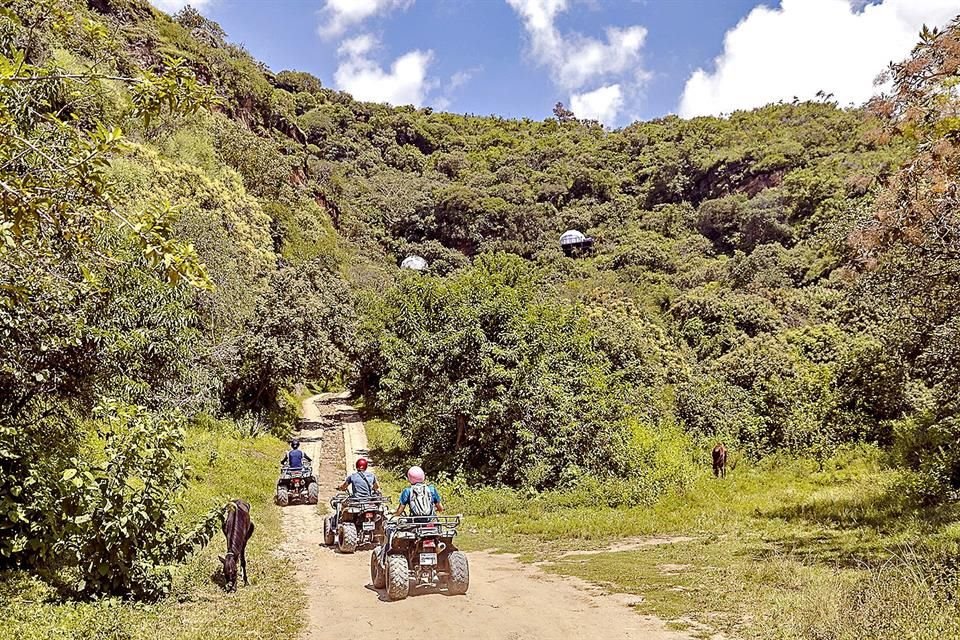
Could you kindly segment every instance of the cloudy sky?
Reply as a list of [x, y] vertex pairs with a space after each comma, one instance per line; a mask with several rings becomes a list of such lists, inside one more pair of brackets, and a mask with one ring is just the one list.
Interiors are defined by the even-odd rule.
[[[313, 72], [325, 85], [348, 91], [359, 99], [431, 107], [459, 112], [543, 119], [560, 100], [579, 116], [598, 119], [611, 127], [673, 113], [685, 116], [725, 113], [781, 100], [812, 98], [821, 90], [843, 104], [862, 103], [876, 91], [874, 80], [890, 61], [907, 56], [922, 25], [942, 25], [960, 13], [960, 0], [609, 0], [191, 0], [194, 5], [274, 70], [295, 69]], [[150, 0], [161, 9], [174, 12], [187, 0]]]

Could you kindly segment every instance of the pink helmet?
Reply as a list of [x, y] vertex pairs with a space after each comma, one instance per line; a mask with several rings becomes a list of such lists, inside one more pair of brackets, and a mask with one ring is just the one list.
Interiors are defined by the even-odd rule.
[[423, 470], [418, 466], [413, 466], [408, 470], [407, 475], [407, 479], [411, 484], [415, 484], [424, 482], [425, 478], [425, 474]]

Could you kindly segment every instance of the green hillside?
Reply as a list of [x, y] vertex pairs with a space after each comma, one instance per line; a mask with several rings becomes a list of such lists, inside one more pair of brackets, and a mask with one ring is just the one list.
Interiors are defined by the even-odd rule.
[[[893, 93], [860, 109], [842, 109], [828, 100], [773, 105], [720, 118], [665, 118], [612, 131], [558, 107], [545, 121], [515, 120], [359, 102], [304, 72], [268, 70], [192, 8], [168, 17], [142, 0], [5, 0], [0, 13], [0, 567], [9, 586], [28, 579], [54, 610], [105, 594], [157, 604], [148, 615], [178, 615], [171, 598], [193, 599], [188, 568], [213, 556], [190, 557], [217, 531], [218, 505], [241, 490], [198, 470], [208, 463], [184, 442], [204, 441], [215, 469], [219, 450], [271, 451], [296, 425], [298, 385], [352, 389], [391, 430], [378, 451], [387, 464], [421, 463], [478, 510], [490, 494], [508, 502], [537, 495], [554, 508], [659, 509], [701, 492], [711, 447], [722, 440], [743, 470], [784, 466], [824, 473], [852, 455], [898, 504], [876, 515], [896, 531], [907, 513], [924, 524], [895, 541], [917, 546], [931, 583], [957, 585], [955, 505], [960, 489], [960, 222], [958, 202], [960, 22], [924, 32], [911, 60], [890, 70]], [[236, 458], [266, 512], [274, 462]], [[565, 258], [557, 239], [569, 228], [596, 238], [593, 252]], [[0, 596], [19, 625], [32, 616], [4, 585]], [[426, 258], [427, 274], [397, 268], [408, 254]], [[550, 540], [559, 530], [533, 527], [519, 533]], [[89, 637], [142, 637], [95, 629]], [[482, 515], [513, 517], [503, 504]], [[491, 520], [488, 531], [518, 530]], [[743, 488], [762, 497], [763, 481]]]

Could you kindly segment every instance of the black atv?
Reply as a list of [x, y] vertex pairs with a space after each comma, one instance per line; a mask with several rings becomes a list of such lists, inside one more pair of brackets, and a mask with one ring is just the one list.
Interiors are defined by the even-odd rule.
[[306, 463], [302, 467], [292, 468], [287, 465], [280, 465], [280, 477], [277, 484], [275, 500], [278, 505], [285, 506], [291, 503], [311, 504], [316, 505], [319, 499], [319, 486], [310, 464]]
[[469, 567], [467, 556], [455, 547], [453, 540], [461, 521], [461, 516], [407, 516], [392, 519], [387, 526], [392, 533], [388, 549], [380, 545], [372, 552], [370, 563], [372, 585], [378, 589], [385, 588], [387, 597], [391, 601], [405, 599], [409, 594], [412, 579], [414, 588], [435, 587], [444, 591], [449, 595], [465, 595], [469, 586]]
[[[344, 492], [331, 498], [330, 505], [336, 515], [332, 514], [326, 516], [324, 523], [324, 540], [326, 545], [331, 546], [336, 545], [341, 553], [352, 553], [359, 547], [369, 544], [382, 545], [385, 541], [385, 524], [388, 511], [389, 499], [380, 495], [355, 499]], [[336, 516], [337, 528], [332, 525]]]

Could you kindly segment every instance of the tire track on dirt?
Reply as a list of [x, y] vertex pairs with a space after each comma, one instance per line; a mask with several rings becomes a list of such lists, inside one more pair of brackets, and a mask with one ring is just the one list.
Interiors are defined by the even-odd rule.
[[426, 590], [399, 602], [387, 602], [384, 593], [371, 587], [369, 574], [370, 550], [344, 555], [323, 546], [323, 507], [344, 475], [346, 460], [353, 461], [356, 450], [367, 447], [360, 420], [343, 395], [323, 394], [303, 402], [305, 425], [322, 424], [320, 429], [302, 431], [302, 446], [319, 463], [318, 476], [321, 489], [321, 507], [300, 505], [284, 508], [283, 527], [287, 539], [282, 552], [296, 564], [296, 576], [303, 584], [308, 601], [302, 637], [309, 640], [349, 637], [378, 640], [430, 635], [469, 640], [487, 639], [506, 640], [567, 640], [602, 636], [608, 640], [639, 638], [650, 640], [691, 640], [689, 635], [667, 629], [662, 620], [634, 613], [628, 606], [640, 598], [604, 594], [602, 589], [580, 580], [549, 575], [535, 567], [520, 563], [511, 556], [479, 552], [468, 553], [472, 582], [466, 596], [450, 596]]

